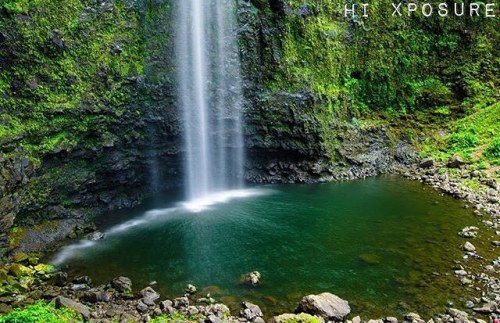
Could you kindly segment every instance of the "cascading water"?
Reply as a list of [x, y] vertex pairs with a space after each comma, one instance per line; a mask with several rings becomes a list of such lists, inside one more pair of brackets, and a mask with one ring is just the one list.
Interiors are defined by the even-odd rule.
[[236, 0], [178, 0], [176, 4], [176, 63], [179, 98], [184, 114], [185, 166], [188, 200], [202, 199], [213, 193], [241, 187], [243, 183], [243, 162], [244, 156], [242, 126], [242, 98], [240, 69], [235, 18]]

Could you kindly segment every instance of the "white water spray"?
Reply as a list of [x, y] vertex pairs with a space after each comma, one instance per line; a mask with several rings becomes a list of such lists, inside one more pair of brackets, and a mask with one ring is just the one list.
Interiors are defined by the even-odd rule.
[[240, 68], [235, 17], [236, 0], [178, 0], [176, 4], [176, 62], [179, 98], [184, 114], [185, 161], [186, 183], [188, 199], [193, 200], [205, 198], [216, 192], [243, 187], [243, 166], [244, 154], [242, 128], [242, 98]]

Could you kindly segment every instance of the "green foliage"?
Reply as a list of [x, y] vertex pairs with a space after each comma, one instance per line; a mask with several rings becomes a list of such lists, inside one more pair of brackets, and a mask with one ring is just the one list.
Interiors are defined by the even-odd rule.
[[[499, 67], [498, 60], [498, 49], [495, 45], [498, 34], [494, 19], [479, 17], [468, 19], [457, 17], [443, 19], [437, 15], [427, 18], [418, 13], [411, 17], [393, 17], [391, 2], [387, 0], [370, 1], [368, 19], [358, 16], [344, 17], [343, 4], [335, 1], [314, 0], [308, 2], [310, 15], [306, 17], [295, 14], [286, 17], [282, 35], [283, 53], [273, 78], [268, 82], [269, 88], [293, 91], [306, 89], [339, 106], [344, 106], [364, 112], [370, 110], [387, 111], [396, 116], [417, 110], [442, 109], [447, 106], [461, 105], [465, 108], [485, 107], [498, 101], [498, 93], [495, 89], [498, 84]], [[295, 13], [305, 4], [302, 0], [287, 1]], [[352, 4], [360, 5], [361, 1], [353, 1]], [[435, 5], [439, 1], [431, 1]]]
[[485, 152], [485, 156], [486, 156], [493, 159], [500, 159], [500, 138], [495, 138], [487, 148], [486, 148]]
[[0, 323], [49, 323], [72, 322], [78, 322], [83, 321], [79, 314], [68, 309], [56, 309], [50, 304], [46, 304], [40, 301], [23, 309], [15, 309], [7, 315], [0, 317]]
[[450, 144], [453, 148], [462, 150], [475, 147], [478, 143], [478, 139], [476, 135], [471, 131], [467, 131], [465, 132], [461, 132], [455, 133], [451, 135], [449, 140]]
[[184, 314], [180, 312], [174, 312], [174, 313], [166, 315], [158, 316], [151, 320], [152, 323], [159, 323], [180, 322], [199, 322], [200, 319], [205, 319], [205, 316], [201, 314], [194, 315], [190, 315]]
[[[31, 158], [37, 159], [46, 154], [73, 150], [76, 146], [91, 147], [113, 144], [116, 131], [124, 117], [137, 112], [129, 104], [137, 89], [130, 86], [129, 77], [136, 77], [144, 72], [144, 45], [141, 33], [140, 16], [137, 10], [127, 7], [123, 1], [115, 1], [112, 8], [105, 10], [93, 1], [67, 0], [37, 0], [33, 1], [19, 0], [9, 0], [0, 5], [0, 28], [3, 40], [0, 46], [0, 57], [2, 61], [0, 72], [0, 144], [11, 143], [26, 150]], [[128, 133], [131, 138], [139, 136], [132, 128]]]

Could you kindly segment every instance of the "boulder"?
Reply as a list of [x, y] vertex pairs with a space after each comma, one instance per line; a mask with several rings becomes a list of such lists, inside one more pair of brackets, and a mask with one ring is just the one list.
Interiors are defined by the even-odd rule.
[[247, 302], [243, 302], [243, 308], [240, 312], [241, 317], [243, 317], [249, 321], [253, 321], [254, 319], [259, 317], [263, 317], [263, 313], [260, 308], [260, 307], [254, 304]]
[[243, 276], [243, 280], [244, 284], [252, 286], [256, 286], [261, 284], [261, 275], [258, 271], [255, 271], [248, 273]]
[[55, 307], [58, 308], [68, 308], [76, 312], [81, 314], [85, 319], [85, 320], [89, 320], [90, 316], [90, 310], [84, 305], [78, 302], [72, 300], [68, 298], [61, 296], [59, 296], [55, 298]]
[[160, 296], [154, 289], [150, 287], [147, 287], [140, 291], [140, 295], [142, 296], [142, 302], [149, 306], [154, 306], [156, 301], [160, 298]]
[[53, 277], [54, 281], [54, 285], [61, 287], [63, 287], [67, 284], [68, 280], [68, 276], [67, 273], [63, 272], [56, 272]]
[[423, 159], [419, 164], [419, 167], [422, 168], [430, 168], [434, 166], [435, 164], [435, 162], [433, 158], [425, 158], [427, 159]]
[[297, 309], [297, 312], [304, 312], [321, 317], [326, 320], [342, 321], [350, 312], [351, 310], [348, 302], [344, 300], [337, 296], [330, 293], [324, 293], [317, 295], [310, 295], [306, 296], [301, 300]]
[[458, 168], [464, 165], [465, 163], [461, 156], [457, 154], [454, 155], [448, 159], [447, 163], [447, 167], [450, 168]]
[[132, 282], [129, 278], [121, 276], [120, 277], [114, 278], [111, 282], [112, 287], [118, 291], [121, 292], [131, 292]]

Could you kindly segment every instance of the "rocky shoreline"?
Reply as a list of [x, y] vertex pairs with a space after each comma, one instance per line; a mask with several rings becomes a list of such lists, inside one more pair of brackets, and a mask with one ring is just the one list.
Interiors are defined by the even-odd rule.
[[[217, 303], [208, 295], [196, 295], [194, 286], [186, 289], [186, 294], [178, 298], [160, 301], [161, 297], [154, 289], [154, 283], [137, 293], [132, 293], [132, 282], [127, 277], [117, 277], [107, 284], [94, 287], [90, 278], [86, 276], [69, 279], [67, 274], [63, 272], [50, 273], [50, 267], [39, 263], [37, 258], [21, 253], [12, 257], [11, 262], [0, 268], [0, 279], [6, 282], [5, 286], [0, 285], [0, 313], [10, 312], [13, 308], [22, 307], [40, 299], [51, 302], [57, 307], [68, 307], [80, 313], [83, 320], [94, 322], [147, 322], [156, 317], [170, 321], [186, 321], [215, 323], [222, 322], [265, 322], [264, 315], [258, 306], [250, 303], [244, 302], [238, 315], [231, 314], [227, 305]], [[469, 300], [463, 304], [449, 304], [447, 312], [430, 318], [427, 323], [453, 322], [468, 322], [485, 323], [484, 318], [495, 313], [500, 314], [500, 279], [499, 275], [500, 259], [498, 255], [500, 235], [499, 227], [500, 223], [499, 186], [495, 179], [484, 172], [472, 169], [455, 156], [446, 163], [438, 163], [430, 159], [423, 160], [418, 165], [395, 167], [391, 172], [413, 180], [417, 180], [453, 197], [464, 200], [477, 220], [477, 225], [473, 224], [456, 233], [465, 239], [463, 245], [459, 246], [463, 251], [463, 259], [458, 259], [449, 272], [457, 277], [457, 283], [465, 287], [474, 288], [480, 296]], [[369, 322], [374, 323], [395, 323], [399, 319], [392, 317], [370, 320], [363, 320], [358, 316], [353, 317], [347, 302], [334, 295], [326, 293], [319, 295], [310, 295], [303, 298], [294, 313], [286, 313], [266, 320], [276, 322], [313, 322], [344, 321], [351, 323]], [[493, 258], [482, 254], [475, 245], [477, 237], [481, 237], [492, 251]], [[421, 323], [427, 322], [417, 314], [409, 313], [399, 320], [410, 323]], [[470, 183], [476, 183], [474, 188], [470, 188]], [[343, 313], [336, 316], [331, 313]]]

